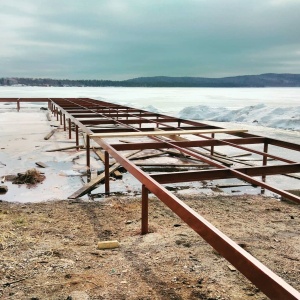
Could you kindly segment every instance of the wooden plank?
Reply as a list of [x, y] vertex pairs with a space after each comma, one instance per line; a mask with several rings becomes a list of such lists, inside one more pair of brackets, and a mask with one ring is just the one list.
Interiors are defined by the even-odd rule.
[[[85, 185], [81, 188], [68, 197], [70, 199], [75, 199], [82, 196], [86, 194], [90, 191], [100, 182], [105, 179], [105, 171]], [[120, 163], [116, 163], [110, 167], [109, 170], [109, 175], [120, 167]], [[124, 156], [128, 158], [130, 157], [141, 151], [142, 150], [139, 150], [132, 153], [126, 155]]]
[[147, 136], [150, 136], [179, 135], [197, 134], [216, 133], [237, 133], [246, 132], [249, 130], [239, 129], [240, 130], [232, 129], [208, 129], [206, 130], [183, 130], [165, 131], [161, 130], [157, 131], [133, 132], [107, 133], [98, 133], [90, 134], [91, 139], [92, 138], [97, 138], [95, 137], [102, 138], [125, 137]]

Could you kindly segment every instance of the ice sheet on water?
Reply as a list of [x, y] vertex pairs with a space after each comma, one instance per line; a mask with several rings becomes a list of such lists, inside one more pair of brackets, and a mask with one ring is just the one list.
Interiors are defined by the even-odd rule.
[[211, 107], [203, 105], [195, 106], [190, 106], [185, 108], [179, 112], [179, 116], [184, 119], [205, 120], [221, 122], [237, 122], [260, 125], [275, 128], [294, 130], [300, 130], [300, 106], [288, 107], [271, 107], [264, 104], [260, 104], [256, 105], [248, 106], [238, 109], [230, 109], [223, 107]]

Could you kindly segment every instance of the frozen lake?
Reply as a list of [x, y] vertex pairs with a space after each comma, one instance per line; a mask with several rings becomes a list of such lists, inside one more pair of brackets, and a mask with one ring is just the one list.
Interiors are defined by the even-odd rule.
[[[300, 122], [299, 109], [300, 88], [219, 88], [215, 89], [209, 88], [122, 88], [106, 87], [100, 88], [78, 87], [0, 87], [0, 97], [24, 98], [37, 97], [54, 98], [67, 97], [87, 97], [139, 108], [152, 109], [168, 115], [179, 116], [184, 108], [187, 113], [186, 118], [194, 119], [194, 113], [203, 111], [203, 121], [227, 128], [244, 128], [255, 134], [271, 137], [300, 144], [300, 132], [296, 129]], [[1, 175], [20, 172], [33, 166], [36, 160], [40, 160], [51, 166], [45, 170], [47, 177], [54, 179], [44, 183], [37, 188], [29, 190], [25, 187], [18, 188], [10, 184], [10, 193], [1, 196], [2, 200], [29, 202], [48, 200], [54, 196], [57, 199], [64, 199], [83, 184], [78, 176], [64, 176], [65, 172], [76, 171], [80, 168], [85, 168], [85, 153], [71, 152], [69, 157], [64, 153], [59, 153], [51, 157], [44, 151], [55, 146], [44, 142], [43, 137], [49, 130], [49, 125], [45, 124], [45, 114], [37, 110], [24, 107], [37, 107], [37, 104], [22, 103], [20, 114], [13, 109], [15, 119], [5, 112], [16, 105], [10, 106], [0, 103], [0, 126], [1, 130], [0, 137], [1, 144], [0, 161], [6, 164], [0, 166]], [[260, 119], [270, 119], [272, 114], [276, 116], [275, 122], [288, 126], [287, 119], [292, 119], [295, 127], [292, 131], [280, 128], [265, 127], [251, 121], [251, 112], [257, 119], [260, 112]], [[247, 116], [242, 121], [231, 119], [235, 122], [223, 122], [207, 121], [210, 113], [220, 116], [225, 109], [238, 111], [240, 116]], [[273, 184], [282, 189], [289, 189], [299, 187], [299, 180], [294, 179], [284, 180], [280, 177], [275, 177], [267, 183]], [[54, 141], [56, 147], [63, 147], [67, 137], [58, 136]], [[298, 153], [292, 152], [288, 157], [295, 161], [299, 161]], [[28, 133], [20, 132], [15, 123], [19, 123], [24, 130], [28, 127]], [[75, 166], [71, 163], [76, 156], [80, 157]], [[33, 118], [30, 113], [34, 111], [38, 111]], [[286, 153], [273, 153], [284, 157]], [[130, 177], [130, 186], [134, 183]], [[27, 148], [32, 145], [32, 150]], [[115, 189], [120, 190], [119, 185]], [[195, 193], [199, 191], [195, 187]], [[254, 110], [248, 108], [253, 106]]]
[[[188, 119], [195, 119], [203, 121], [224, 121], [218, 124], [223, 127], [224, 122], [231, 122], [241, 124], [246, 124], [255, 130], [261, 131], [260, 127], [283, 129], [290, 129], [293, 142], [300, 142], [300, 88], [149, 88], [105, 87], [34, 87], [4, 86], [0, 88], [0, 97], [45, 97], [49, 98], [54, 97], [87, 97], [143, 109], [155, 111], [165, 114]], [[282, 136], [282, 132], [277, 132]]]
[[177, 113], [187, 106], [206, 105], [213, 107], [240, 108], [251, 105], [264, 104], [273, 107], [288, 107], [300, 105], [300, 88], [149, 88], [105, 87], [36, 87], [2, 86], [0, 89], [0, 97], [89, 97], [131, 106], [140, 107], [151, 105], [166, 113]]

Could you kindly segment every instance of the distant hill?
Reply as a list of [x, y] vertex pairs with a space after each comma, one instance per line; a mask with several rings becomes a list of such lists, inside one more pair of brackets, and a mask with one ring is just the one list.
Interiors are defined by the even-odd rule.
[[120, 81], [104, 80], [76, 80], [60, 79], [62, 80], [47, 78], [0, 78], [0, 85], [14, 85], [37, 86], [83, 86], [96, 87], [107, 86], [130, 87], [300, 87], [300, 74], [283, 74], [267, 73], [269, 74], [253, 75], [247, 75], [230, 77], [216, 78], [192, 77], [169, 77], [165, 76], [145, 77], [134, 78], [132, 79]]
[[131, 84], [135, 84], [139, 86], [161, 86], [194, 87], [300, 87], [300, 74], [279, 74], [269, 73], [270, 74], [236, 76], [234, 77], [214, 78], [192, 77], [167, 77], [163, 76], [151, 77], [143, 77], [132, 79], [125, 81]]

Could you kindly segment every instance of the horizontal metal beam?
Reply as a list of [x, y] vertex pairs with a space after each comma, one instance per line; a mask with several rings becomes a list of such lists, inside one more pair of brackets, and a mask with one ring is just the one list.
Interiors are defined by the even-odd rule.
[[[111, 124], [115, 123], [116, 119], [101, 119], [97, 120], [81, 120], [82, 124]], [[119, 120], [120, 123], [125, 124], [139, 124], [148, 123], [152, 123], [152, 120], [145, 119], [141, 119], [137, 118], [139, 119], [132, 119], [126, 120], [128, 119]], [[162, 119], [158, 119], [159, 123], [170, 123], [177, 122], [177, 119], [173, 118], [164, 118]]]
[[[124, 112], [117, 113], [114, 111], [110, 112], [112, 113], [105, 112], [101, 112], [102, 115], [113, 118], [132, 117], [155, 117], [160, 115], [153, 113], [147, 113], [137, 114], [133, 113], [129, 115], [128, 113], [124, 113]], [[94, 118], [98, 116], [99, 114], [99, 112], [94, 112], [92, 113], [70, 113], [74, 116], [72, 117], [81, 118]], [[156, 117], [155, 120], [157, 120]]]
[[[172, 144], [177, 146], [186, 148], [187, 147], [194, 147], [215, 146], [221, 146], [226, 145], [226, 141], [240, 145], [241, 144], [260, 144], [264, 142], [266, 138], [260, 137], [255, 137], [253, 138], [245, 138], [217, 140], [212, 139], [210, 140], [203, 140], [172, 142]], [[164, 142], [147, 142], [143, 143], [139, 143], [117, 144], [111, 144], [111, 146], [117, 150], [121, 151], [132, 150], [137, 150], [139, 149], [144, 150], [149, 149], [153, 149], [172, 148], [168, 143]]]
[[[119, 125], [113, 128], [106, 128], [104, 127], [100, 128], [94, 127], [90, 127], [90, 128], [93, 133], [97, 133], [116, 132], [136, 132], [137, 129], [122, 128]], [[147, 131], [152, 131], [154, 132], [157, 128], [152, 127], [147, 127], [145, 128], [138, 128], [138, 130], [142, 132]], [[203, 129], [202, 125], [200, 128], [200, 126], [198, 127], [180, 127], [180, 129], [185, 130], [190, 130], [191, 128], [196, 129]], [[172, 128], [164, 128], [165, 132], [166, 131], [172, 130]], [[207, 129], [209, 129], [208, 127]]]
[[162, 130], [153, 132], [152, 131], [146, 132], [131, 132], [125, 133], [127, 132], [117, 133], [100, 133], [92, 134], [91, 136], [92, 138], [97, 137], [105, 138], [118, 137], [123, 136], [121, 137], [126, 137], [147, 136], [155, 136], [176, 135], [183, 135], [196, 134], [217, 133], [223, 133], [227, 134], [239, 132], [246, 132], [249, 130], [239, 129], [241, 130], [231, 129], [207, 129], [199, 130], [173, 130], [166, 132]]
[[291, 150], [300, 151], [300, 144], [297, 144], [289, 142], [278, 140], [270, 138], [267, 138], [266, 141], [268, 143], [275, 146], [286, 148]]
[[[161, 174], [152, 174], [151, 177], [160, 183], [164, 184], [169, 183], [174, 183], [187, 182], [207, 180], [224, 179], [231, 178], [236, 178], [235, 174], [228, 169], [219, 169], [215, 170], [192, 171], [186, 172], [165, 173]], [[247, 175], [252, 176], [273, 175], [293, 173], [297, 173], [300, 172], [300, 163], [296, 163], [294, 164], [283, 165], [269, 166], [251, 167], [237, 168], [233, 168], [232, 170], [238, 171]]]

